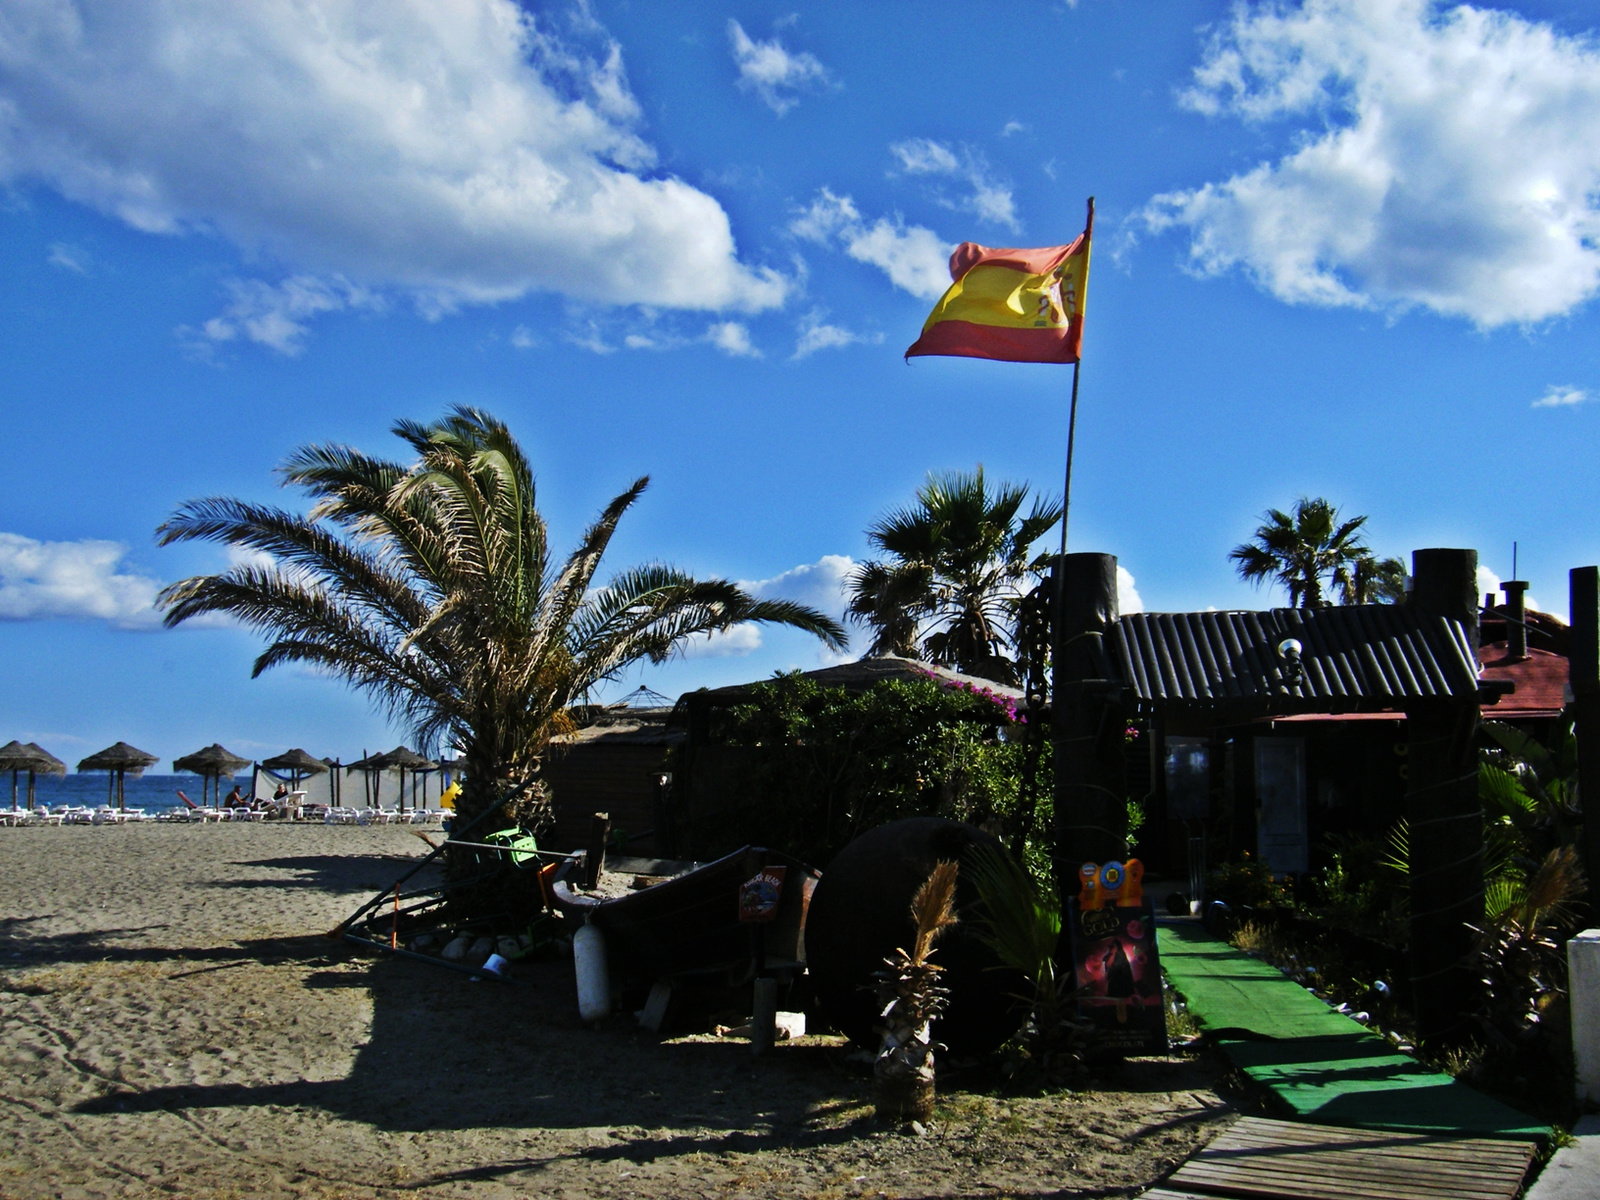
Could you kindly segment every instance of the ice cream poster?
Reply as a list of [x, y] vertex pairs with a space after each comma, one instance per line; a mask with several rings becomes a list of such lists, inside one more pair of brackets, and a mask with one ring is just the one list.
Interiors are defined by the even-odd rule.
[[1165, 1054], [1168, 1048], [1153, 910], [1150, 905], [1084, 908], [1074, 898], [1068, 904], [1079, 1014], [1096, 1026], [1098, 1048], [1126, 1055]]

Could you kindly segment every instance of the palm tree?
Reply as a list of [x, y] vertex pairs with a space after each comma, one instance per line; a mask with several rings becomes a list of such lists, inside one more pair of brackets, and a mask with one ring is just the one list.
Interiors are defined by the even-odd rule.
[[980, 465], [974, 473], [930, 474], [912, 506], [887, 513], [866, 531], [871, 543], [890, 557], [861, 564], [851, 575], [848, 616], [875, 631], [868, 654], [920, 655], [931, 661], [1004, 682], [1014, 681], [1014, 665], [1003, 654], [1012, 644], [1013, 612], [1027, 576], [1043, 568], [1047, 556], [1029, 557], [1030, 547], [1061, 518], [1059, 502], [1035, 498], [1030, 514], [1019, 517], [1028, 486], [1002, 483], [991, 492]]
[[[424, 743], [452, 741], [462, 756], [466, 780], [456, 811], [469, 819], [534, 772], [551, 736], [569, 726], [566, 707], [640, 659], [662, 662], [688, 639], [754, 620], [806, 629], [836, 649], [847, 644], [843, 628], [815, 610], [785, 601], [757, 601], [726, 580], [696, 580], [667, 565], [651, 564], [623, 570], [601, 588], [590, 585], [618, 522], [648, 485], [643, 477], [609, 503], [564, 562], [553, 559], [528, 460], [507, 427], [483, 411], [459, 407], [433, 425], [401, 420], [392, 429], [419, 457], [410, 465], [374, 458], [345, 446], [313, 444], [295, 451], [280, 470], [285, 483], [302, 488], [315, 502], [307, 515], [227, 497], [186, 501], [158, 531], [159, 542], [216, 541], [268, 557], [172, 584], [160, 596], [168, 627], [206, 613], [228, 614], [271, 639], [254, 664], [253, 676], [281, 663], [303, 662], [341, 677], [374, 697]], [[534, 800], [512, 815], [537, 826], [549, 799], [535, 788]]]
[[1357, 558], [1343, 577], [1336, 576], [1341, 595], [1340, 603], [1346, 605], [1380, 603], [1385, 604], [1402, 603], [1405, 598], [1406, 571], [1404, 561], [1395, 557], [1379, 559], [1369, 553]]
[[1293, 516], [1270, 508], [1251, 541], [1235, 547], [1229, 554], [1242, 578], [1257, 584], [1270, 578], [1288, 589], [1291, 607], [1318, 608], [1327, 605], [1325, 579], [1349, 595], [1358, 564], [1374, 561], [1359, 533], [1368, 518], [1364, 515], [1341, 521], [1338, 510], [1325, 499], [1302, 497], [1295, 503]]

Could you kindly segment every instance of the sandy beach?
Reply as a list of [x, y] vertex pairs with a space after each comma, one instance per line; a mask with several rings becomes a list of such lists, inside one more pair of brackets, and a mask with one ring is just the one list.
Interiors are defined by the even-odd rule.
[[1009, 1096], [989, 1071], [942, 1080], [940, 1113], [925, 1137], [878, 1128], [871, 1116], [867, 1068], [846, 1061], [841, 1039], [816, 1035], [785, 1044], [759, 1063], [744, 1042], [704, 1035], [655, 1037], [620, 1016], [598, 1031], [579, 1022], [569, 961], [517, 965], [524, 987], [478, 982], [426, 964], [369, 958], [324, 933], [428, 847], [402, 827], [154, 826], [0, 829], [0, 1107], [0, 1197], [419, 1197], [1074, 1196], [1129, 1194], [1161, 1177], [1233, 1118], [1214, 1063], [1189, 1054], [1127, 1063], [1095, 1092]]

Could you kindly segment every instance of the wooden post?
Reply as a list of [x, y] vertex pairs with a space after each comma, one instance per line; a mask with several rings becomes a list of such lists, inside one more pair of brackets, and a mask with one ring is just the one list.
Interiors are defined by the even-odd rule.
[[606, 843], [609, 836], [611, 824], [608, 813], [593, 813], [584, 870], [583, 885], [585, 890], [591, 890], [596, 886], [603, 867]]
[[[1477, 731], [1480, 714], [1475, 690], [1465, 695], [1419, 698], [1407, 704], [1408, 763], [1406, 809], [1409, 827], [1410, 867], [1409, 963], [1419, 1035], [1425, 1041], [1456, 1043], [1470, 1035], [1469, 1016], [1477, 1006], [1481, 986], [1473, 961], [1475, 934], [1470, 926], [1481, 923], [1483, 911], [1483, 823], [1478, 791]], [[1429, 549], [1414, 552], [1411, 607], [1423, 623], [1443, 617], [1462, 623], [1475, 654], [1478, 640], [1476, 572], [1477, 554], [1471, 549]]]
[[1055, 611], [1061, 615], [1052, 632], [1053, 673], [1051, 706], [1054, 767], [1054, 860], [1063, 900], [1076, 895], [1081, 863], [1121, 859], [1125, 853], [1126, 817], [1120, 725], [1109, 731], [1106, 723], [1122, 719], [1108, 692], [1110, 664], [1103, 641], [1118, 619], [1117, 560], [1112, 554], [1076, 553], [1055, 558], [1051, 581], [1057, 589]]
[[1591, 898], [1591, 914], [1595, 911], [1594, 897], [1600, 896], [1600, 568], [1590, 566], [1571, 569], [1569, 576], [1571, 628], [1569, 675], [1579, 780], [1579, 804], [1586, 818], [1583, 823], [1583, 848]]

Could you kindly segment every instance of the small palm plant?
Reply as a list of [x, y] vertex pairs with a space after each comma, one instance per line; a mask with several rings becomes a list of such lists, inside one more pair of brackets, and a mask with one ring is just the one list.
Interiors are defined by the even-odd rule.
[[937, 981], [942, 968], [928, 960], [941, 931], [959, 922], [953, 910], [958, 863], [941, 860], [914, 896], [910, 910], [916, 933], [909, 953], [902, 947], [884, 959], [886, 969], [875, 973], [882, 1018], [880, 1049], [875, 1064], [875, 1103], [880, 1121], [928, 1120], [932, 1114], [935, 1089], [935, 1051], [942, 1048], [932, 1040], [932, 1023], [944, 1012], [948, 993]]
[[980, 900], [973, 926], [976, 937], [994, 950], [1004, 966], [1020, 971], [1033, 985], [1029, 1016], [1017, 1040], [1026, 1066], [1047, 1077], [1081, 1069], [1092, 1026], [1078, 1018], [1073, 1001], [1076, 983], [1071, 972], [1061, 972], [1057, 960], [1062, 921], [1059, 892], [1031, 876], [1024, 864], [998, 844], [980, 844], [968, 850], [967, 868]]

